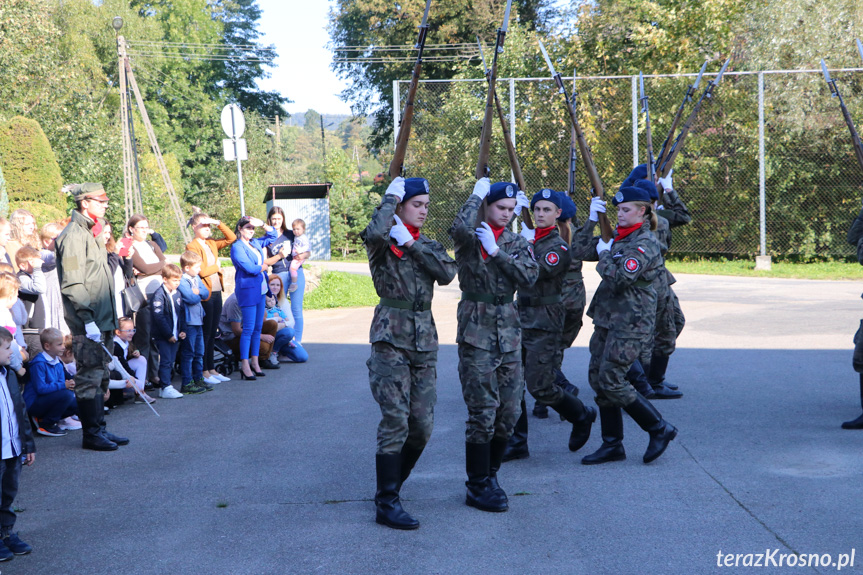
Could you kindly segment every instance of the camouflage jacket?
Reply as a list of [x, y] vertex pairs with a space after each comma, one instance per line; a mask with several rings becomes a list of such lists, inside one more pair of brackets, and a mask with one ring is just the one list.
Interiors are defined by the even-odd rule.
[[[401, 248], [403, 254], [400, 258], [392, 251], [389, 233], [394, 222], [393, 217], [397, 204], [397, 197], [390, 195], [385, 195], [379, 207], [375, 209], [371, 221], [361, 235], [367, 251], [373, 282], [377, 293], [380, 297], [407, 302], [431, 302], [435, 280], [441, 285], [447, 285], [453, 280], [456, 272], [456, 263], [446, 252], [441, 244], [422, 235], [408, 248]], [[380, 304], [375, 307], [369, 338], [371, 343], [386, 342], [403, 349], [426, 352], [438, 350], [438, 337], [431, 310], [403, 309]]]
[[[556, 227], [549, 234], [534, 242], [532, 251], [539, 268], [538, 278], [532, 286], [519, 286], [518, 291], [518, 301], [530, 303], [529, 299], [562, 296], [564, 278], [571, 262], [570, 247], [566, 245], [560, 235]], [[522, 328], [556, 332], [562, 332], [564, 326], [565, 310], [561, 297], [557, 302], [539, 305], [517, 305]]]
[[[676, 282], [676, 278], [670, 273], [665, 266], [665, 260], [671, 238], [671, 234], [669, 222], [666, 218], [657, 214], [657, 229], [651, 232], [657, 240], [660, 246], [660, 251], [662, 258], [662, 268], [665, 272], [660, 275], [663, 286], [662, 293], [658, 293], [661, 298], [668, 288], [668, 287]], [[658, 283], [658, 292], [661, 290]]]
[[592, 242], [594, 230], [596, 223], [588, 220], [579, 229], [577, 220], [570, 223], [572, 237], [570, 255], [570, 266], [564, 278], [562, 290], [563, 301], [565, 309], [570, 310], [583, 309], [584, 305], [585, 293], [584, 283], [582, 277], [583, 263], [585, 259], [584, 254], [593, 254], [595, 259], [595, 248]]
[[[464, 292], [510, 296], [520, 287], [527, 287], [536, 282], [539, 270], [527, 242], [522, 236], [505, 229], [497, 241], [500, 250], [492, 257], [483, 260], [480, 242], [475, 233], [476, 216], [482, 200], [472, 194], [459, 211], [449, 233], [454, 242], [460, 289]], [[493, 350], [497, 346], [503, 354], [521, 349], [521, 336], [518, 312], [514, 303], [500, 305], [464, 300], [459, 302], [457, 316], [457, 342], [469, 344], [480, 349]]]
[[666, 204], [662, 207], [664, 208], [656, 211], [658, 216], [667, 220], [669, 227], [667, 240], [665, 242], [665, 250], [670, 249], [672, 237], [671, 229], [677, 227], [690, 223], [692, 218], [690, 213], [683, 202], [680, 199], [676, 191], [671, 190], [665, 193]]
[[[637, 336], [647, 335], [653, 332], [657, 300], [654, 282], [662, 271], [662, 261], [659, 244], [646, 223], [642, 228], [619, 240], [615, 239], [610, 250], [604, 251], [598, 258], [597, 271], [602, 279], [587, 312], [597, 327], [627, 332]], [[594, 248], [597, 239], [593, 239]]]

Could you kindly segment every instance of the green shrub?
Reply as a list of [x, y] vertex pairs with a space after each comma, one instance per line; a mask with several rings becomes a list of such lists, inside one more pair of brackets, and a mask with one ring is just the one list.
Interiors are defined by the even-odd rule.
[[39, 228], [45, 224], [62, 220], [69, 216], [69, 213], [63, 211], [51, 205], [44, 204], [30, 201], [25, 201], [14, 204], [14, 209], [24, 209], [29, 211], [34, 214], [37, 224]]
[[6, 189], [11, 210], [17, 209], [22, 202], [33, 202], [50, 206], [61, 211], [66, 210], [66, 200], [61, 191], [62, 179], [60, 169], [50, 144], [39, 123], [17, 115], [7, 122], [0, 123], [0, 162], [6, 182]]

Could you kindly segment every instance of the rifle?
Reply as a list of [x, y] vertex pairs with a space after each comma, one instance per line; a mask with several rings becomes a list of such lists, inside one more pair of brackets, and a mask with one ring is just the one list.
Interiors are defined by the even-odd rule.
[[419, 35], [416, 45], [417, 57], [413, 71], [405, 105], [402, 115], [396, 142], [394, 155], [389, 167], [389, 174], [391, 179], [402, 175], [405, 155], [410, 134], [414, 110], [414, 102], [422, 66], [422, 57], [427, 34], [429, 29], [428, 22], [428, 16], [432, 0], [427, 0], [423, 17], [419, 30]]
[[676, 138], [662, 164], [657, 171], [660, 177], [666, 177], [671, 170], [678, 154], [683, 148], [686, 137], [691, 129], [693, 123], [705, 99], [710, 98], [713, 91], [721, 80], [732, 58], [728, 58], [723, 65], [715, 79], [709, 82], [702, 95], [691, 112], [680, 133]]
[[[563, 97], [571, 121], [572, 127], [575, 131], [577, 143], [585, 165], [586, 172], [591, 183], [593, 196], [604, 198], [604, 189], [582, 130], [578, 121], [576, 113], [568, 96], [560, 73], [556, 71], [540, 39], [539, 46], [551, 73], [558, 87], [558, 91]], [[613, 238], [613, 230], [605, 213], [599, 213], [599, 222], [601, 234], [603, 241], [607, 241]]]
[[642, 110], [645, 115], [645, 123], [647, 150], [647, 180], [653, 183], [655, 182], [655, 168], [652, 137], [649, 112], [648, 98], [645, 91], [643, 78], [643, 74], [639, 71], [640, 97], [642, 104]]
[[[526, 185], [509, 129], [507, 122], [503, 113], [502, 107], [495, 89], [494, 92], [494, 97], [497, 113], [501, 126], [509, 160], [515, 181], [521, 191], [526, 191]], [[522, 209], [521, 215], [526, 225], [530, 230], [534, 228], [529, 209]], [[480, 39], [477, 37], [480, 55], [484, 71], [488, 80], [491, 71], [487, 68]]]
[[484, 118], [481, 133], [479, 154], [475, 174], [477, 180], [490, 175], [488, 161], [493, 124], [492, 117], [494, 113], [493, 101], [495, 94], [498, 55], [503, 52], [504, 39], [507, 32], [512, 0], [507, 0], [503, 23], [498, 30], [492, 66], [488, 73], [488, 91]]
[[660, 152], [656, 159], [656, 166], [661, 165], [666, 156], [678, 125], [681, 119], [686, 104], [691, 101], [694, 93], [698, 88], [700, 84], [702, 76], [706, 69], [707, 65], [707, 61], [705, 61], [694, 83], [688, 86], [683, 100], [678, 108], [667, 136], [661, 147]]
[[[577, 141], [576, 134], [574, 128], [571, 128], [570, 158], [569, 171], [569, 176], [568, 195], [573, 198], [575, 194], [576, 179], [576, 175], [577, 153], [576, 155]], [[573, 91], [570, 99], [571, 105], [574, 109], [576, 105], [576, 98], [577, 94], [576, 87], [576, 71], [574, 68], [573, 73]]]
[[[836, 85], [836, 81], [832, 79], [828, 71], [823, 58], [821, 64], [823, 74], [830, 88], [831, 96], [838, 98], [841, 110], [845, 121], [850, 131], [853, 145], [857, 161], [861, 168], [863, 168], [863, 145], [855, 128], [853, 121], [841, 95]], [[858, 39], [858, 48], [861, 53], [861, 57], [863, 57], [863, 47]]]

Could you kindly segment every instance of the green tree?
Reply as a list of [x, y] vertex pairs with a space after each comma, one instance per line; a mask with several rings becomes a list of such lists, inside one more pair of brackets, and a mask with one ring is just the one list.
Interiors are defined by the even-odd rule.
[[37, 121], [17, 116], [7, 122], [0, 124], [0, 163], [3, 167], [9, 201], [15, 204], [25, 201], [31, 201], [43, 203], [64, 210], [66, 206], [65, 198], [61, 192], [62, 182], [61, 173], [48, 140]]
[[380, 200], [380, 195], [370, 194], [368, 188], [357, 184], [352, 177], [355, 169], [348, 155], [342, 149], [335, 149], [332, 153], [328, 153], [325, 175], [327, 181], [333, 183], [329, 196], [331, 249], [334, 256], [345, 257], [362, 249], [362, 243], [359, 235], [367, 224], [372, 210]]

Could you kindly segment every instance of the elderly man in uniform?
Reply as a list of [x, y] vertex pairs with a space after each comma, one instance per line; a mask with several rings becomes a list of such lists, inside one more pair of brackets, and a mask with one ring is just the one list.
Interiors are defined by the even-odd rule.
[[102, 232], [105, 222], [104, 217], [109, 200], [102, 185], [97, 183], [85, 183], [71, 189], [77, 208], [72, 213], [70, 223], [55, 240], [57, 267], [66, 321], [73, 337], [73, 352], [78, 367], [75, 390], [83, 432], [82, 448], [99, 451], [111, 451], [129, 443], [129, 439], [106, 432], [104, 416], [104, 395], [108, 388], [109, 378], [108, 365], [112, 359], [107, 347], [112, 344], [113, 332], [118, 326], [115, 308], [113, 275], [108, 264], [106, 248], [102, 238]]

